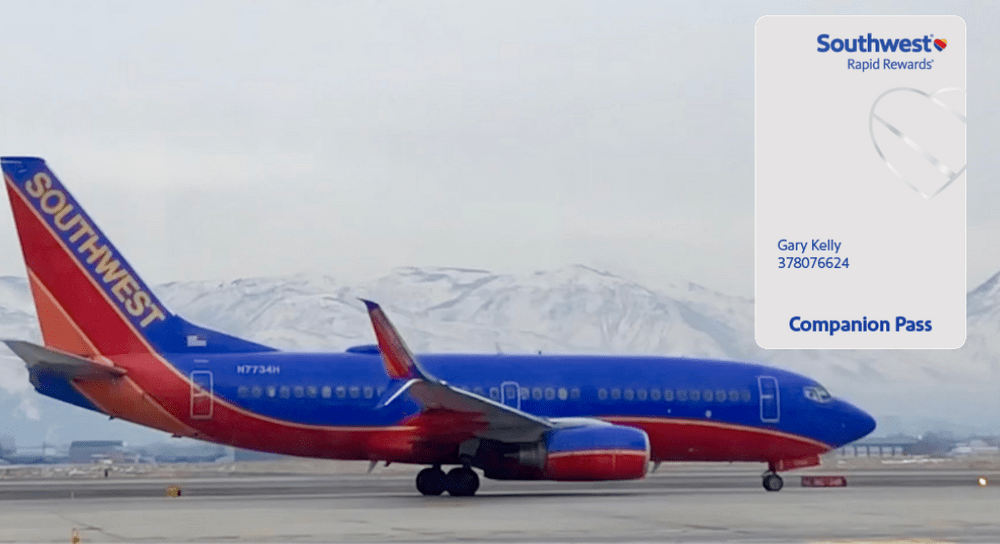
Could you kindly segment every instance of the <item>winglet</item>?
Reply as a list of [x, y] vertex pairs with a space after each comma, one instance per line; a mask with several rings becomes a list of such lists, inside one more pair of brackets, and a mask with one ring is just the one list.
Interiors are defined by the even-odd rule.
[[422, 368], [406, 345], [401, 336], [378, 304], [370, 300], [360, 299], [365, 305], [372, 323], [387, 374], [394, 379], [419, 379], [434, 382], [438, 381], [430, 375]]

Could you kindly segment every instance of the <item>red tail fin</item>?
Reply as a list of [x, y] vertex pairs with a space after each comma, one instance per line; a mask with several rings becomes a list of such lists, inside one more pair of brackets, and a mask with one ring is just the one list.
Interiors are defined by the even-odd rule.
[[176, 353], [206, 351], [267, 351], [271, 348], [198, 327], [170, 313], [48, 168], [42, 158], [10, 157], [0, 159], [45, 343], [66, 352], [87, 356], [132, 353]]

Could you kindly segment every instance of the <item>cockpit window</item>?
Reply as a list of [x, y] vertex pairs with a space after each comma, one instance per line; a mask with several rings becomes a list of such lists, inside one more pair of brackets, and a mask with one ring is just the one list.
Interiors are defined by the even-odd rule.
[[804, 393], [805, 397], [811, 400], [822, 403], [830, 402], [833, 398], [826, 389], [819, 385], [813, 385], [804, 387]]

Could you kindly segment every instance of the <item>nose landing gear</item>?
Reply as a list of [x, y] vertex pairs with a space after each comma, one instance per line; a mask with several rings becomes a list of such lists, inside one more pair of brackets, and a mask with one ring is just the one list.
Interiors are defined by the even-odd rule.
[[769, 471], [764, 473], [762, 483], [763, 487], [770, 492], [775, 492], [780, 491], [783, 487], [783, 479], [776, 473]]

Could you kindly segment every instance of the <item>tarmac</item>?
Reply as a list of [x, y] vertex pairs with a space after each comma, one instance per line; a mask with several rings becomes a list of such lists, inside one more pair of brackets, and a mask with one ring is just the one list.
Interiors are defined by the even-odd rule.
[[[591, 483], [501, 482], [484, 479], [477, 497], [422, 497], [413, 489], [413, 468], [344, 474], [184, 474], [171, 476], [111, 474], [108, 478], [0, 479], [0, 542], [70, 542], [74, 529], [82, 542], [454, 542], [922, 542], [1000, 542], [1000, 469], [894, 467], [845, 470], [828, 469], [784, 474], [786, 488], [773, 494], [761, 489], [759, 468], [753, 465], [713, 466], [672, 466], [640, 481]], [[800, 488], [801, 474], [845, 475], [848, 481], [845, 488]], [[182, 489], [181, 497], [168, 497], [165, 489], [174, 484]]]

